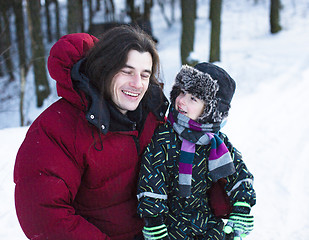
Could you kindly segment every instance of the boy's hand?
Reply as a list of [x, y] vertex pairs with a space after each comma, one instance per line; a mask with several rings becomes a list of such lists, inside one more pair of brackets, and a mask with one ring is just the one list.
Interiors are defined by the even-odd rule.
[[234, 240], [240, 240], [249, 234], [253, 229], [254, 223], [254, 219], [252, 215], [250, 215], [250, 210], [251, 208], [249, 204], [244, 202], [236, 202], [233, 207], [233, 210], [223, 231], [227, 234], [234, 232]]
[[167, 228], [165, 224], [164, 224], [157, 226], [147, 227], [145, 226], [142, 232], [144, 232], [143, 233], [145, 240], [168, 240], [170, 239], [168, 236]]

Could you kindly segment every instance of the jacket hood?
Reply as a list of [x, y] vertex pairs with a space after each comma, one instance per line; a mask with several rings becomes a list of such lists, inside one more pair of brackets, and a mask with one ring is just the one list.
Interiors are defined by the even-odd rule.
[[110, 121], [110, 113], [106, 104], [106, 103], [101, 96], [99, 92], [90, 82], [89, 78], [84, 74], [80, 70], [81, 66], [85, 59], [81, 59], [72, 67], [71, 76], [73, 84], [77, 91], [81, 91], [86, 94], [87, 102], [88, 100], [86, 115], [86, 119], [91, 123], [101, 130], [105, 135], [109, 129]]
[[93, 36], [86, 33], [72, 33], [74, 34], [69, 34], [62, 37], [54, 44], [50, 51], [50, 56], [49, 54], [47, 65], [50, 76], [57, 82], [57, 92], [59, 96], [64, 98], [73, 104], [81, 107], [81, 97], [74, 89], [71, 77], [71, 70], [74, 64], [84, 57], [90, 48], [91, 49], [98, 40], [97, 38]]
[[[92, 48], [98, 39], [91, 35], [84, 33], [76, 33], [72, 34], [66, 35], [59, 39], [51, 49], [49, 58], [48, 59], [48, 69], [51, 77], [57, 81], [57, 90], [58, 96], [62, 97], [77, 107], [85, 111], [86, 119], [95, 126], [105, 135], [111, 128], [111, 118], [116, 119], [121, 125], [121, 127], [112, 126], [113, 131], [114, 130], [128, 131], [133, 124], [135, 123], [126, 116], [119, 116], [113, 110], [111, 105], [105, 101], [95, 87], [90, 82], [87, 76], [80, 69], [86, 54], [90, 48]], [[146, 95], [143, 98], [137, 111], [133, 111], [131, 115], [135, 115], [142, 107], [143, 115], [152, 112], [160, 122], [164, 120], [165, 113], [168, 107], [168, 101], [159, 86], [150, 84]]]

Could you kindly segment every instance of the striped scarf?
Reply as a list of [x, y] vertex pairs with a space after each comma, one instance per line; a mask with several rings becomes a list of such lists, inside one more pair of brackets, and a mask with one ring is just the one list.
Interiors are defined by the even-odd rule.
[[210, 144], [210, 151], [208, 161], [208, 166], [211, 178], [216, 182], [218, 179], [229, 176], [235, 172], [235, 168], [229, 152], [225, 144], [216, 133], [220, 130], [220, 123], [206, 124], [201, 124], [196, 122], [175, 110], [172, 106], [168, 116], [168, 120], [172, 125], [174, 129], [178, 134], [182, 142], [179, 161], [179, 192], [181, 197], [187, 197], [191, 195], [192, 166], [195, 153], [195, 145], [206, 145]]

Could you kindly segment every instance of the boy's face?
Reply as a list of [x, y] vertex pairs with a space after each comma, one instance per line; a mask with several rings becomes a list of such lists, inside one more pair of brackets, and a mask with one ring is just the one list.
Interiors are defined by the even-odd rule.
[[191, 94], [184, 91], [181, 91], [181, 92], [178, 96], [175, 101], [175, 109], [181, 113], [182, 114], [188, 117], [193, 120], [197, 120], [199, 116], [203, 113], [205, 105], [203, 101], [196, 97]]
[[126, 65], [113, 77], [111, 87], [111, 99], [114, 103], [119, 111], [123, 114], [125, 114], [129, 111], [134, 111], [138, 106], [148, 88], [150, 78], [152, 69], [152, 58], [150, 52], [145, 52], [141, 53], [135, 50], [130, 50], [128, 54]]

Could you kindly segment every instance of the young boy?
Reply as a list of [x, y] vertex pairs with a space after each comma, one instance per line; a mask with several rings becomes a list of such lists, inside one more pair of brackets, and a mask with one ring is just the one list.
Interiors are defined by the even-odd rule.
[[[224, 134], [220, 130], [227, 118], [231, 100], [235, 91], [235, 82], [223, 69], [213, 64], [202, 62], [193, 67], [183, 66], [177, 76], [170, 95], [171, 105], [167, 123], [159, 127], [155, 132], [151, 142], [147, 148], [142, 160], [137, 196], [139, 201], [138, 210], [139, 215], [145, 220], [145, 226], [143, 231], [145, 239], [237, 239], [241, 239], [253, 229], [253, 218], [250, 214], [250, 210], [256, 201], [253, 186], [253, 175], [249, 172], [242, 159], [241, 153], [235, 149]], [[231, 211], [222, 213], [221, 200], [225, 201], [229, 206], [222, 206]], [[222, 217], [229, 217], [225, 226]]]

